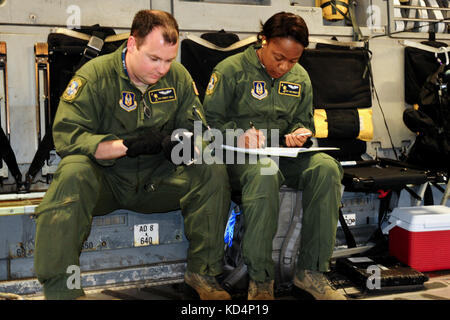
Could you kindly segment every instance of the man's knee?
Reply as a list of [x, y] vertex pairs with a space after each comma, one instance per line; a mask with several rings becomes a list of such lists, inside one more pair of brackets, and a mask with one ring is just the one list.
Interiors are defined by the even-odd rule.
[[63, 206], [68, 203], [79, 200], [83, 194], [89, 194], [96, 197], [99, 178], [98, 173], [95, 168], [95, 164], [86, 156], [76, 156], [68, 156], [62, 159], [54, 175], [54, 178], [41, 203], [37, 208], [37, 212], [42, 212], [48, 209]]
[[63, 158], [60, 163], [55, 174], [54, 179], [64, 180], [67, 179], [74, 179], [86, 177], [97, 176], [96, 172], [97, 170], [94, 163], [89, 157], [82, 155], [72, 155]]
[[87, 189], [90, 188], [97, 188], [100, 175], [98, 167], [89, 157], [82, 155], [74, 155], [65, 157], [62, 159], [54, 175], [53, 183], [58, 185], [59, 188], [64, 188], [65, 185], [72, 190], [83, 188]]

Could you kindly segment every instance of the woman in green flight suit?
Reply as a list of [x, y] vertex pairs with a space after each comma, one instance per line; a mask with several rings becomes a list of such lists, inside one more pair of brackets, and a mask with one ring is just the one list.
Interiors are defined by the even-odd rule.
[[[264, 144], [272, 147], [273, 129], [277, 130], [279, 136], [287, 147], [301, 147], [314, 132], [312, 89], [308, 73], [297, 62], [308, 45], [309, 32], [303, 19], [296, 14], [281, 12], [272, 16], [262, 27], [257, 44], [219, 63], [214, 69], [205, 95], [204, 106], [210, 125], [224, 132], [228, 129], [249, 129], [237, 139], [238, 147], [260, 147]], [[243, 242], [243, 255], [249, 271], [250, 281], [247, 299], [273, 299], [274, 265], [272, 258], [272, 243], [277, 227], [279, 204], [279, 189], [282, 184], [303, 191], [303, 216], [301, 236], [301, 244], [294, 283], [298, 287], [309, 292], [317, 299], [341, 299], [345, 298], [329, 285], [323, 273], [329, 269], [329, 261], [334, 247], [341, 193], [342, 166], [336, 160], [324, 153], [312, 152], [303, 154], [296, 158], [279, 158], [279, 169], [271, 174], [264, 174], [265, 165], [260, 160], [255, 164], [226, 164], [232, 188], [242, 193], [242, 211], [244, 215], [245, 231]], [[271, 166], [277, 165], [272, 160]]]

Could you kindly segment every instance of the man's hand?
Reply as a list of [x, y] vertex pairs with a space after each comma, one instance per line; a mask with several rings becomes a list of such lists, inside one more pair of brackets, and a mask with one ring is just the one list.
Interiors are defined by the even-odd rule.
[[308, 138], [312, 136], [312, 132], [309, 130], [305, 128], [299, 128], [293, 132], [289, 134], [285, 135], [285, 143], [287, 147], [301, 147], [304, 145]]
[[[183, 145], [181, 151], [178, 156], [182, 159], [182, 164], [187, 165], [194, 163], [196, 158], [200, 155], [200, 150], [195, 146], [194, 135], [190, 132], [186, 132], [178, 133], [175, 137], [180, 140], [171, 141], [171, 136], [166, 136], [161, 143], [164, 155], [165, 155], [166, 159], [170, 161], [175, 164], [180, 164], [178, 161], [173, 161], [176, 159], [172, 159], [172, 152], [173, 148], [179, 144]], [[186, 155], [183, 153], [186, 151]]]
[[146, 154], [156, 154], [161, 152], [162, 148], [161, 143], [165, 136], [165, 135], [155, 129], [151, 128], [148, 129], [138, 136], [130, 138], [123, 140], [123, 144], [127, 147], [126, 155], [130, 157], [135, 157], [139, 155]]
[[245, 133], [238, 137], [238, 139], [237, 144], [239, 148], [261, 148], [264, 146], [266, 137], [264, 135], [262, 131], [252, 128], [248, 129]]

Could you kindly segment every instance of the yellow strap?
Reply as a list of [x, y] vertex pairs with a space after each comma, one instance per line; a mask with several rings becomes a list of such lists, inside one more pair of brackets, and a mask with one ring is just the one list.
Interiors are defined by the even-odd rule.
[[316, 138], [327, 138], [328, 136], [328, 125], [326, 111], [325, 109], [315, 109], [314, 112], [315, 135]]
[[373, 124], [372, 113], [372, 109], [370, 108], [365, 108], [363, 109], [358, 109], [359, 118], [360, 126], [360, 131], [358, 136], [357, 139], [364, 141], [371, 141], [373, 138], [374, 129]]

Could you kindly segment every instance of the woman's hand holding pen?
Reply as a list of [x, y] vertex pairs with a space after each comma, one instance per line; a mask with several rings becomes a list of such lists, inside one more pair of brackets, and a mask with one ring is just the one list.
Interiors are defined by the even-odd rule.
[[265, 144], [265, 140], [266, 138], [263, 133], [262, 131], [256, 129], [253, 124], [254, 123], [250, 122], [250, 129], [246, 130], [245, 133], [238, 137], [237, 145], [241, 148], [263, 148]]
[[308, 138], [312, 136], [312, 132], [309, 130], [305, 128], [299, 128], [293, 132], [289, 134], [285, 135], [285, 143], [287, 147], [302, 147], [307, 140]]

